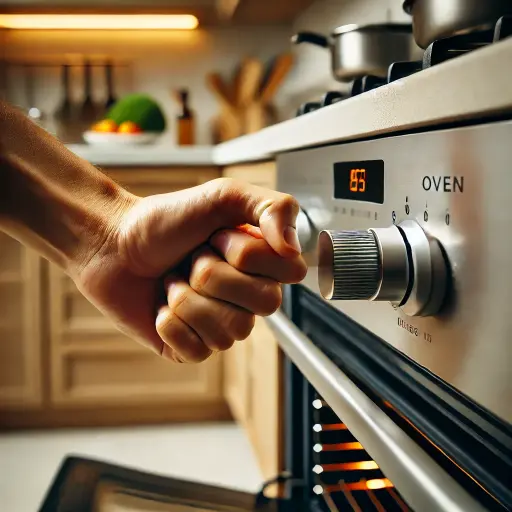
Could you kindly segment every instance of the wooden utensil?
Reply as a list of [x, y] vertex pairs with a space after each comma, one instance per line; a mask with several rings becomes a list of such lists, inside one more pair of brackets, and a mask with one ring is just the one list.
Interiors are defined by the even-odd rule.
[[253, 58], [246, 58], [242, 63], [240, 73], [238, 90], [237, 105], [239, 107], [245, 107], [255, 100], [258, 94], [259, 89], [264, 70], [262, 62], [260, 60]]
[[228, 89], [220, 74], [215, 72], [207, 74], [206, 79], [207, 85], [214, 94], [220, 104], [221, 108], [218, 124], [218, 129], [219, 135], [222, 140], [228, 140], [236, 137], [242, 134], [242, 122], [235, 107], [230, 100], [230, 97]]
[[263, 85], [260, 99], [262, 103], [267, 104], [272, 100], [280, 86], [289, 72], [293, 65], [293, 55], [288, 53], [278, 56], [272, 70], [269, 75], [268, 80]]

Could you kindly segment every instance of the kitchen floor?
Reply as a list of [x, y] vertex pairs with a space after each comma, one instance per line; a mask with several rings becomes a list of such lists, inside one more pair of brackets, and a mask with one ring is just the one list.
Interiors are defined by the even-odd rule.
[[233, 424], [216, 424], [212, 425], [193, 425], [77, 430], [34, 431], [19, 433], [0, 434], [0, 509], [11, 512], [36, 512], [53, 477], [64, 457], [69, 454], [82, 455], [169, 476], [185, 479], [190, 479], [251, 492], [257, 492], [263, 481], [250, 445], [242, 429]]

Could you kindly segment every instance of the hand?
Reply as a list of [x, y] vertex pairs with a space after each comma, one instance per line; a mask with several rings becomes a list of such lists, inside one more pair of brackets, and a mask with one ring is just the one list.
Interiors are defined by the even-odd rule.
[[[164, 357], [179, 362], [200, 362], [213, 352], [230, 348], [235, 340], [245, 339], [250, 333], [254, 324], [254, 315], [272, 314], [281, 304], [281, 283], [297, 283], [305, 277], [306, 265], [301, 255], [295, 225], [299, 205], [291, 196], [226, 179], [218, 179], [197, 187], [179, 192], [142, 198], [130, 197], [106, 241], [72, 273], [79, 288], [102, 312], [114, 320], [119, 329]], [[244, 231], [232, 229], [246, 223], [256, 227]]]

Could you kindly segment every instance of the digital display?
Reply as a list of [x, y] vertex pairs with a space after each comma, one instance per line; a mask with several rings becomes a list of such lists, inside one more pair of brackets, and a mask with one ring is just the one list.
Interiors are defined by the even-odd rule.
[[383, 204], [384, 200], [384, 161], [380, 160], [368, 160], [370, 161], [347, 162], [339, 162], [334, 164], [334, 199], [342, 199], [355, 200], [374, 203]]

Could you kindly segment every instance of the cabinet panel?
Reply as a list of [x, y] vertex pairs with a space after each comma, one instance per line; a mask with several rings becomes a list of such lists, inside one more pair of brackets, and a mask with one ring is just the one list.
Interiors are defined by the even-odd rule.
[[0, 232], [0, 408], [37, 408], [42, 404], [41, 377], [40, 268], [40, 258], [33, 252], [23, 247], [20, 243]]
[[281, 385], [281, 354], [276, 341], [272, 332], [267, 326], [264, 318], [257, 318], [254, 330], [250, 340], [251, 358], [250, 364], [251, 370], [250, 409], [250, 420], [248, 424], [249, 435], [264, 477], [269, 479], [277, 475], [282, 468], [281, 437], [282, 408]]
[[224, 169], [223, 176], [252, 183], [252, 184], [266, 188], [275, 189], [276, 187], [277, 173], [275, 161], [253, 164], [246, 164], [231, 166]]
[[223, 354], [224, 360], [224, 373], [223, 377], [224, 383], [224, 395], [234, 417], [238, 422], [246, 426], [250, 416], [250, 352], [251, 346], [250, 339], [236, 342], [232, 348]]
[[130, 403], [130, 405], [167, 402], [177, 403], [186, 401], [189, 405], [195, 401], [200, 402], [210, 399], [215, 400], [219, 395], [219, 383], [218, 358], [214, 358], [200, 365], [186, 365], [174, 364], [162, 359], [148, 351], [141, 353], [97, 352], [91, 351], [87, 353], [70, 353], [61, 358], [59, 371], [54, 376], [57, 386], [54, 387], [54, 401], [60, 404], [90, 404], [94, 405]]

